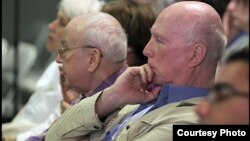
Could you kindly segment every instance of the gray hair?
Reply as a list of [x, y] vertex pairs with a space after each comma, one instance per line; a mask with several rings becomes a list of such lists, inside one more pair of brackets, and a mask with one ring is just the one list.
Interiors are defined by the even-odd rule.
[[211, 32], [208, 36], [208, 45], [211, 50], [212, 50], [210, 54], [207, 54], [212, 58], [214, 58], [220, 60], [221, 57], [224, 49], [227, 43], [227, 38], [225, 34], [224, 35], [224, 31], [217, 27], [219, 26], [215, 25], [210, 25], [210, 32]]
[[105, 57], [110, 60], [114, 62], [121, 62], [125, 61], [127, 54], [127, 38], [125, 32], [118, 21], [113, 17], [106, 13], [100, 12], [98, 13], [84, 16], [84, 20], [85, 24], [83, 25], [79, 25], [79, 26], [75, 28], [80, 32], [83, 37], [84, 41], [85, 41], [84, 44], [87, 45], [99, 48], [103, 55]]
[[100, 11], [103, 4], [103, 3], [98, 0], [61, 0], [59, 4], [59, 9], [64, 11], [68, 18], [72, 19], [77, 16], [91, 13], [95, 13]]

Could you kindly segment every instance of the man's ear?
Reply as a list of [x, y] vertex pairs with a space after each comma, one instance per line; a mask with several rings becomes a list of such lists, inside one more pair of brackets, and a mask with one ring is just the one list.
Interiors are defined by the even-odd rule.
[[89, 71], [90, 72], [94, 72], [99, 66], [101, 62], [102, 55], [99, 49], [95, 48], [91, 51], [89, 62], [88, 72]]
[[189, 61], [189, 67], [195, 67], [197, 66], [204, 61], [207, 51], [207, 47], [201, 44], [196, 44], [190, 48], [192, 48], [192, 49]]

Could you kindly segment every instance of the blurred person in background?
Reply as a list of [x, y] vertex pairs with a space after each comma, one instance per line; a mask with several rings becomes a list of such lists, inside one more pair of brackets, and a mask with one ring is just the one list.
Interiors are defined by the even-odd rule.
[[200, 118], [200, 123], [203, 124], [244, 124], [249, 124], [249, 46], [245, 46], [245, 48], [241, 50], [230, 55], [221, 66], [221, 70], [219, 74], [216, 82], [211, 88], [207, 99], [202, 102], [196, 107], [196, 111]]
[[[14, 118], [11, 123], [3, 124], [2, 127], [2, 133], [6, 141], [10, 139], [22, 141], [31, 135], [35, 135], [39, 134], [49, 127], [61, 114], [61, 106], [64, 107], [65, 103], [69, 104], [76, 99], [79, 95], [74, 91], [66, 87], [69, 87], [64, 84], [64, 76], [60, 73], [59, 68], [54, 60], [46, 69], [42, 75], [38, 80], [36, 89], [25, 106], [24, 106]], [[50, 32], [47, 42], [47, 47], [48, 51], [54, 55], [57, 55], [57, 50], [60, 45], [60, 41], [65, 27], [71, 19], [77, 16], [100, 11], [102, 3], [97, 0], [61, 0], [58, 9], [57, 18], [48, 25], [48, 28]]]
[[124, 29], [127, 35], [128, 41], [127, 63], [130, 66], [138, 66], [146, 63], [147, 61], [147, 57], [143, 55], [143, 50], [149, 40], [151, 36], [150, 29], [154, 22], [156, 18], [156, 15], [149, 4], [141, 4], [136, 2], [132, 0], [115, 0], [107, 3], [103, 6], [101, 11], [109, 14], [116, 18], [120, 23]]
[[232, 25], [233, 26], [237, 27], [241, 30], [245, 32], [248, 32], [249, 34], [249, 0], [231, 0], [228, 5], [227, 9], [232, 17], [233, 18]]
[[150, 5], [157, 15], [165, 8], [170, 5], [177, 2], [181, 1], [183, 0], [132, 0], [134, 1], [142, 4], [146, 4]]
[[230, 0], [230, 1], [227, 6], [227, 8], [224, 14], [223, 19], [223, 24], [225, 32], [226, 35], [228, 39], [228, 43], [222, 60], [223, 61], [232, 53], [236, 52], [240, 50], [246, 46], [249, 45], [249, 0]]

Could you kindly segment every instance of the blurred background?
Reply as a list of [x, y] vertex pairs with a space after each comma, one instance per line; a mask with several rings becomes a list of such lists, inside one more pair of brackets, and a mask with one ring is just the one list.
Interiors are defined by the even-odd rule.
[[21, 107], [26, 103], [28, 99], [35, 89], [37, 80], [41, 75], [43, 71], [51, 60], [51, 54], [47, 51], [46, 46], [45, 47], [48, 34], [47, 26], [49, 22], [53, 20], [56, 16], [58, 0], [2, 0], [2, 123], [9, 122]]

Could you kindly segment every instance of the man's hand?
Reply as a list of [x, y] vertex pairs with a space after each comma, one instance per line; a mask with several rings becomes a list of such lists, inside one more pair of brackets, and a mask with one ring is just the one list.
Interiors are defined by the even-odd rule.
[[59, 66], [60, 76], [60, 82], [62, 90], [63, 98], [63, 100], [69, 104], [70, 104], [76, 100], [79, 96], [79, 94], [68, 86], [65, 82], [65, 78], [63, 74], [62, 70]]
[[149, 65], [146, 64], [140, 67], [131, 67], [126, 70], [116, 81], [112, 86], [104, 90], [104, 92], [98, 99], [96, 105], [96, 111], [99, 117], [100, 118], [104, 117], [115, 110], [116, 109], [124, 105], [129, 104], [139, 104], [148, 102], [153, 100], [157, 98], [160, 90], [161, 88], [160, 86], [156, 86], [152, 88], [149, 89], [149, 86], [152, 86], [153, 74], [153, 73]]

